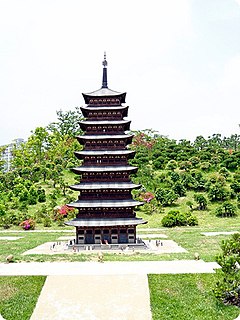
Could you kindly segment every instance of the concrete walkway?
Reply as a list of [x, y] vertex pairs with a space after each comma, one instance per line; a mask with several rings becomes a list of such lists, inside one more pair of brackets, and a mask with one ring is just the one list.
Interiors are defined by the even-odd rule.
[[76, 320], [78, 319], [85, 320], [151, 320], [150, 302], [147, 275], [107, 275], [97, 276], [83, 275], [81, 276], [49, 276], [46, 281], [33, 314], [30, 320]]
[[174, 261], [104, 262], [105, 263], [96, 262], [56, 262], [34, 263], [0, 263], [0, 276], [21, 275], [44, 275], [48, 276], [42, 290], [32, 316], [31, 320], [119, 320], [151, 320], [150, 301], [147, 274], [205, 273], [215, 273], [214, 269], [219, 268], [218, 264], [214, 262], [207, 263], [201, 260], [197, 261], [193, 260], [178, 260]]
[[124, 275], [135, 274], [139, 275], [154, 274], [201, 273], [214, 273], [214, 269], [219, 268], [218, 264], [214, 262], [205, 262], [202, 260], [197, 261], [193, 260], [177, 260], [173, 261], [152, 261], [108, 262], [101, 263], [97, 262], [49, 262], [39, 263], [35, 262], [27, 263], [12, 263], [8, 264], [4, 263], [0, 263], [0, 276], [15, 275], [92, 275]]

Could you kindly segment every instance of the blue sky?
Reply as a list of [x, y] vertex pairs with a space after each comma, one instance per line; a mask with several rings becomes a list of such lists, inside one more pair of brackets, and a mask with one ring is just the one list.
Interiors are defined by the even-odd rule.
[[1, 112], [0, 145], [9, 143], [12, 139], [20, 137], [26, 139], [37, 126], [44, 126], [56, 120], [56, 109], [69, 110], [84, 104], [81, 93], [97, 90], [101, 85], [103, 51], [107, 51], [109, 87], [114, 90], [127, 92], [127, 103], [130, 107], [129, 117], [132, 121], [131, 129], [142, 129], [151, 128], [166, 136], [176, 139], [193, 139], [198, 135], [208, 136], [218, 132], [227, 136], [234, 133], [239, 133], [240, 111], [240, 0], [130, 0], [113, 1], [49, 0], [35, 1], [0, 0], [0, 104]]

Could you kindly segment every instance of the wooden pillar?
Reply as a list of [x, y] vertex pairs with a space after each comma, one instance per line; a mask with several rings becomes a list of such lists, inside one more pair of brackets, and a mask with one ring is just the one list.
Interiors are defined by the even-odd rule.
[[120, 236], [120, 228], [119, 225], [117, 231], [118, 229], [118, 242], [119, 244]]
[[75, 241], [77, 245], [78, 243], [78, 227], [76, 227], [76, 241]]

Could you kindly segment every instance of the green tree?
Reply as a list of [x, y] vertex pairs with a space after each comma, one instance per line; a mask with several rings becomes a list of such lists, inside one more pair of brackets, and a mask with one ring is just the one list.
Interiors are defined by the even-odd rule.
[[207, 208], [207, 200], [203, 194], [194, 194], [194, 200], [198, 203], [199, 207], [198, 205], [198, 210], [206, 210]]
[[177, 162], [175, 160], [171, 160], [167, 163], [166, 168], [166, 170], [175, 170], [177, 167]]
[[34, 205], [37, 204], [38, 198], [38, 194], [37, 189], [33, 186], [31, 186], [30, 190], [29, 188], [28, 198], [28, 202], [30, 205]]
[[169, 189], [162, 188], [158, 188], [156, 191], [155, 195], [156, 199], [160, 204], [164, 206], [168, 206], [172, 205], [172, 203], [178, 199], [178, 195], [176, 195], [176, 194], [173, 190]]
[[226, 188], [221, 186], [222, 185], [217, 184], [210, 186], [208, 193], [208, 197], [210, 201], [223, 201], [229, 198], [230, 193], [229, 192]]
[[63, 139], [65, 136], [69, 136], [73, 137], [76, 135], [81, 133], [81, 131], [79, 127], [79, 121], [83, 119], [83, 117], [81, 111], [79, 107], [75, 107], [75, 110], [65, 111], [59, 110], [55, 113], [57, 113], [57, 122], [54, 122], [50, 124], [47, 128], [50, 132], [57, 133], [58, 133], [59, 137]]
[[173, 186], [172, 188], [175, 193], [180, 197], [182, 197], [186, 195], [186, 190], [182, 183], [179, 181], [177, 181]]

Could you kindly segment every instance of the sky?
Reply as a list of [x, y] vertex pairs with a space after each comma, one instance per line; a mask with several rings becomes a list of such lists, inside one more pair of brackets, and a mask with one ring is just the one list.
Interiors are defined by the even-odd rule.
[[240, 132], [240, 0], [110, 0], [70, 0], [0, 0], [0, 108], [1, 112], [0, 145], [9, 144], [14, 138], [27, 138], [36, 127], [45, 126], [56, 120], [56, 111], [61, 109], [67, 112], [85, 104], [81, 95], [101, 88], [103, 55], [106, 50], [108, 65], [108, 87], [113, 90], [127, 93], [126, 102], [129, 107], [129, 117], [132, 130], [152, 129], [172, 139], [186, 139], [193, 140], [199, 135], [207, 137], [217, 133], [227, 136]]

